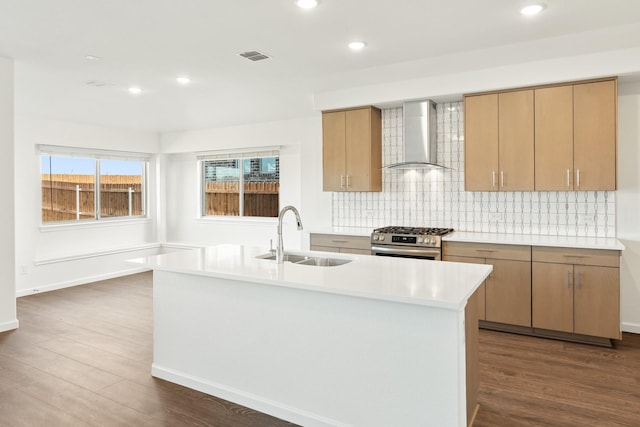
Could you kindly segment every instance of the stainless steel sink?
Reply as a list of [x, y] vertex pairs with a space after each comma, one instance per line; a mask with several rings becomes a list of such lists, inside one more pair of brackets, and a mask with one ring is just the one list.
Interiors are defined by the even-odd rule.
[[[352, 261], [352, 259], [342, 258], [337, 258], [321, 257], [288, 253], [283, 254], [283, 261], [301, 265], [318, 266], [322, 266], [326, 267], [343, 265]], [[256, 258], [276, 261], [276, 255], [271, 253], [268, 253], [257, 256]]]

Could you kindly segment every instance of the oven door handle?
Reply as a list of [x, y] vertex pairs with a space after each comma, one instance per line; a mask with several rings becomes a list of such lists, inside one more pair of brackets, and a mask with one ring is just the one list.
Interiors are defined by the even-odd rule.
[[371, 249], [372, 253], [378, 252], [380, 253], [384, 253], [402, 255], [413, 255], [418, 257], [427, 255], [431, 253], [439, 255], [441, 251], [437, 248], [421, 248], [417, 249], [409, 248], [388, 247], [371, 245]]

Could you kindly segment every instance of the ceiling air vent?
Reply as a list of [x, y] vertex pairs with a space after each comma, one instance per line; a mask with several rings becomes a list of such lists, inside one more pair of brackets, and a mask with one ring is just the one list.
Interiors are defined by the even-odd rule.
[[267, 59], [271, 58], [269, 56], [265, 54], [258, 51], [249, 51], [241, 53], [239, 55], [252, 61], [258, 61]]
[[96, 80], [89, 80], [83, 82], [85, 85], [97, 87], [113, 86], [115, 84], [107, 82]]

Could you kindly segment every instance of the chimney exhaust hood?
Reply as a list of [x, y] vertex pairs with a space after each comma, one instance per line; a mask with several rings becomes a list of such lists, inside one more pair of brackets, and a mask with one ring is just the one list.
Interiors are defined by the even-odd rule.
[[436, 127], [436, 104], [430, 100], [409, 101], [403, 104], [403, 149], [404, 157], [401, 162], [385, 166], [386, 168], [395, 169], [413, 169], [436, 168], [445, 168], [437, 162]]

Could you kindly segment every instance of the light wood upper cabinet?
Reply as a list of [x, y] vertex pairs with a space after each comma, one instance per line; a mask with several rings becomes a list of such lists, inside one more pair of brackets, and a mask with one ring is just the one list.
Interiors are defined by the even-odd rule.
[[532, 90], [518, 91], [480, 95], [465, 96], [465, 190], [470, 191], [531, 191], [534, 187], [534, 107]]
[[573, 86], [558, 86], [535, 90], [535, 191], [573, 190]]
[[499, 188], [503, 191], [531, 191], [534, 187], [534, 97], [533, 90], [525, 90], [499, 93]]
[[617, 79], [594, 82], [535, 89], [535, 191], [586, 190], [616, 190], [617, 124]]
[[532, 327], [606, 338], [620, 339], [619, 278], [619, 251], [581, 250], [577, 249], [534, 247], [532, 251], [533, 262], [532, 271]]
[[577, 84], [573, 87], [574, 104], [574, 161], [575, 177], [574, 190], [616, 190], [617, 148], [617, 88], [616, 81], [611, 80], [593, 83]]
[[322, 120], [323, 132], [323, 191], [382, 191], [382, 148], [381, 111], [373, 106], [354, 109], [328, 112], [323, 112]]
[[464, 99], [465, 129], [465, 191], [486, 191], [497, 190], [498, 153], [498, 94], [488, 94], [487, 95], [467, 96]]
[[617, 78], [558, 85], [542, 86], [480, 94], [465, 95], [465, 191], [556, 191], [579, 190], [599, 191], [616, 189], [617, 151]]

